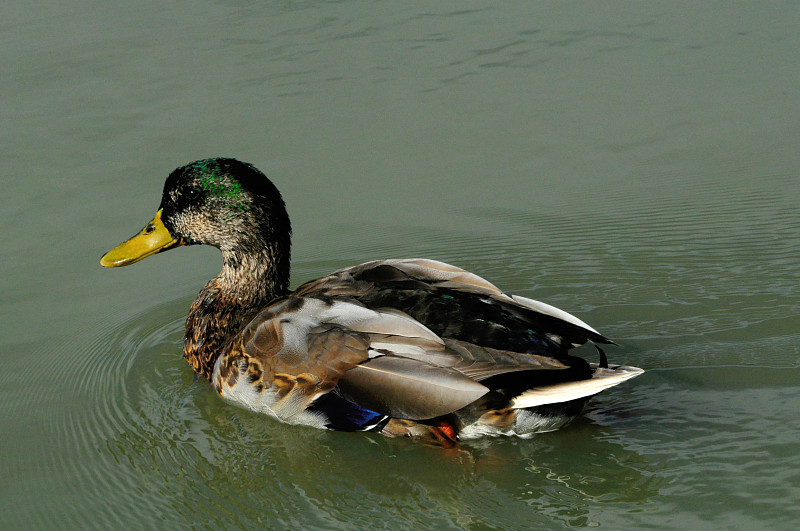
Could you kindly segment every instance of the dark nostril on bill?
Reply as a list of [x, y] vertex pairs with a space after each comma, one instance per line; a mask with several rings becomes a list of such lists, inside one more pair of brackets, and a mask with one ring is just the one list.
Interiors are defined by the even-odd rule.
[[152, 233], [155, 229], [154, 225], [150, 224], [144, 229], [143, 234], [148, 235]]

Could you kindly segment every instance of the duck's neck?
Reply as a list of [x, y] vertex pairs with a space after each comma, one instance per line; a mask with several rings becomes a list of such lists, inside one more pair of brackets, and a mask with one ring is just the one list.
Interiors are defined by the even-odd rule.
[[184, 356], [196, 372], [210, 380], [217, 359], [226, 349], [231, 338], [253, 319], [257, 313], [271, 301], [287, 293], [289, 281], [288, 259], [277, 262], [276, 253], [266, 250], [262, 253], [246, 254], [223, 251], [224, 266], [220, 274], [205, 285], [192, 305], [187, 319], [184, 342]]

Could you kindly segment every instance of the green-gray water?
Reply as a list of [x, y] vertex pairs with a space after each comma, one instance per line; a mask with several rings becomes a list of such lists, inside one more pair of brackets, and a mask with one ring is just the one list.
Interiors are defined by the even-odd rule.
[[[34, 4], [13, 0], [0, 5], [3, 219], [0, 404], [0, 529], [22, 528], [493, 528], [512, 529], [598, 526], [610, 529], [648, 528], [793, 529], [800, 517], [799, 217], [800, 183], [800, 6], [791, 2], [606, 2], [228, 1], [107, 3], [82, 0]], [[183, 319], [196, 292], [221, 267], [218, 252], [194, 247], [173, 251], [122, 270], [105, 270], [97, 263], [101, 254], [152, 219], [166, 174], [181, 163], [210, 156], [235, 156], [265, 170], [283, 192], [294, 224], [293, 285], [344, 266], [377, 258], [430, 256], [475, 271], [507, 291], [552, 303], [579, 316], [621, 344], [608, 357], [647, 369], [646, 374], [597, 397], [584, 417], [565, 429], [528, 439], [487, 439], [449, 452], [370, 434], [336, 433], [286, 426], [225, 404], [181, 358]]]

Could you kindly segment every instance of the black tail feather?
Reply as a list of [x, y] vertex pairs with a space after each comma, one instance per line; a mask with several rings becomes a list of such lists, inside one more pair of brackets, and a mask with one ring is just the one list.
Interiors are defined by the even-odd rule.
[[595, 344], [595, 348], [597, 349], [600, 356], [599, 365], [600, 368], [608, 368], [608, 362], [607, 357], [605, 353], [599, 346], [600, 345]]

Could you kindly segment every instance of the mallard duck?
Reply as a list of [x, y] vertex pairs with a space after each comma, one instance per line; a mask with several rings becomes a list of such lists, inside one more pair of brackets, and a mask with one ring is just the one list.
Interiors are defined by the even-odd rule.
[[390, 436], [411, 436], [445, 446], [483, 435], [527, 435], [561, 428], [581, 413], [589, 397], [644, 372], [631, 366], [610, 366], [598, 345], [599, 364], [569, 354], [570, 349], [590, 341], [596, 345], [613, 343], [577, 317], [547, 304], [516, 295], [508, 295], [483, 278], [452, 265], [429, 259], [396, 259], [371, 261], [310, 281], [290, 292], [290, 223], [283, 199], [274, 184], [252, 165], [229, 158], [211, 158], [184, 165], [168, 175], [157, 214], [140, 232], [101, 257], [103, 267], [126, 266], [162, 251], [185, 245], [204, 244], [219, 248], [223, 256], [222, 272], [203, 287], [190, 309], [185, 330], [184, 357], [197, 373], [207, 379], [224, 399], [291, 424], [346, 431], [374, 431]]

